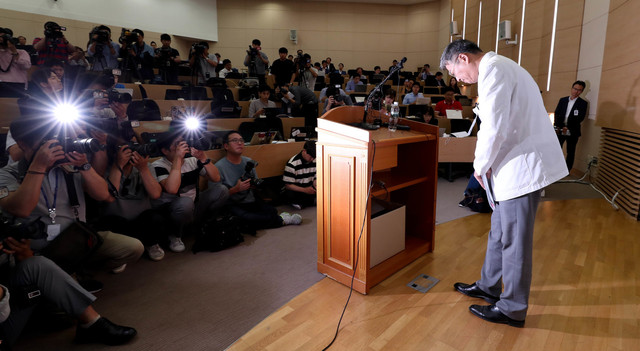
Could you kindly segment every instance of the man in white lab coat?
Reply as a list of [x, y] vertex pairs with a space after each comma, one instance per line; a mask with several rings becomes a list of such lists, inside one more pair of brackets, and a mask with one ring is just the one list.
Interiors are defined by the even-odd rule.
[[527, 312], [532, 270], [532, 251], [534, 222], [541, 189], [567, 175], [568, 171], [552, 125], [549, 121], [537, 84], [528, 72], [511, 60], [491, 52], [484, 53], [476, 44], [466, 40], [457, 40], [448, 45], [441, 57], [440, 66], [463, 83], [478, 83], [478, 114], [482, 124], [477, 136], [474, 165], [474, 175], [486, 190], [493, 211], [486, 255], [479, 280], [472, 284], [456, 283], [453, 288], [466, 295], [481, 298], [491, 304], [487, 306], [471, 305], [470, 310], [474, 315], [491, 322], [523, 327]]

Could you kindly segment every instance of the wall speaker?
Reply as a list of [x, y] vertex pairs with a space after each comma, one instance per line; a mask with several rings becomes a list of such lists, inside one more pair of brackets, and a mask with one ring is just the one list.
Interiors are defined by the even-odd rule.
[[509, 40], [512, 38], [511, 29], [511, 21], [509, 20], [504, 20], [499, 23], [499, 27], [498, 38], [500, 40]]

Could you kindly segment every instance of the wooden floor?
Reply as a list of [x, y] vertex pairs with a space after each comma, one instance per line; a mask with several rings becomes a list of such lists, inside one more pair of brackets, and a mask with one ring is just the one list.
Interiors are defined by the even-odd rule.
[[[354, 292], [342, 322], [340, 333], [331, 350], [622, 350], [640, 350], [640, 223], [615, 210], [603, 199], [541, 202], [538, 212], [534, 240], [534, 269], [528, 317], [522, 329], [486, 322], [472, 315], [467, 309], [470, 304], [485, 304], [482, 300], [470, 298], [454, 291], [453, 284], [458, 281], [472, 282], [478, 279], [483, 260], [490, 223], [489, 215], [480, 214], [437, 225], [435, 251], [424, 256], [372, 289], [367, 297]], [[332, 340], [339, 317], [349, 292], [348, 288], [326, 277], [271, 315], [231, 346], [229, 350], [321, 350]], [[421, 273], [441, 279], [437, 285], [424, 294], [409, 288], [405, 285]]]

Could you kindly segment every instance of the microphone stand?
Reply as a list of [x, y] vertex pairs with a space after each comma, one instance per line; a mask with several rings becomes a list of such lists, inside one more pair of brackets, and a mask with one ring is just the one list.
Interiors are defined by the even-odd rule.
[[403, 68], [403, 64], [399, 63], [396, 67], [393, 68], [390, 72], [370, 93], [367, 98], [365, 105], [365, 109], [362, 123], [356, 123], [352, 125], [362, 129], [369, 130], [377, 130], [381, 126], [367, 123], [367, 116], [369, 108], [371, 104], [371, 100], [374, 95], [376, 91], [382, 92], [380, 88], [397, 72]]

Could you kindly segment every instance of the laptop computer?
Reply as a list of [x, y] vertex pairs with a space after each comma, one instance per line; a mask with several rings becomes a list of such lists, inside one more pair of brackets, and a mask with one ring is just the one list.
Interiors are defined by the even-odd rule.
[[281, 138], [279, 131], [267, 131], [265, 132], [254, 132], [254, 133], [249, 143], [250, 145], [254, 145], [269, 144], [273, 141], [276, 140], [282, 140], [282, 136]]
[[457, 110], [447, 109], [446, 111], [446, 115], [448, 119], [461, 119], [463, 118], [461, 110]]
[[264, 110], [264, 115], [267, 117], [277, 117], [277, 116], [282, 110], [281, 108], [275, 107], [265, 107]]
[[418, 105], [427, 105], [431, 104], [431, 99], [428, 97], [419, 97], [418, 99], [417, 97], [415, 104]]
[[355, 89], [354, 92], [366, 92], [367, 88], [367, 85], [363, 84], [361, 85], [355, 85]]

